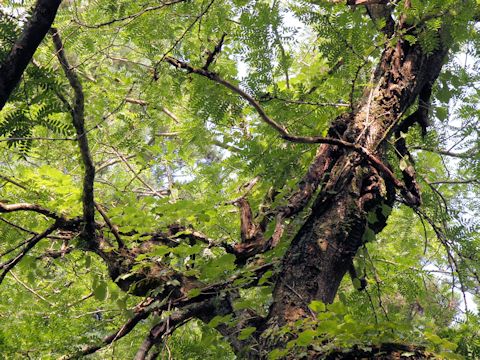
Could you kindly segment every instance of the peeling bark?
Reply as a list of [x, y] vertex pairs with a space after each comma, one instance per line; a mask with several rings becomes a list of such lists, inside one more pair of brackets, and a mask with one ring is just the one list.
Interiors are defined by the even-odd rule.
[[[273, 293], [273, 302], [267, 319], [266, 328], [275, 328], [311, 315], [307, 305], [313, 300], [320, 300], [326, 303], [333, 303], [341, 281], [348, 270], [351, 262], [357, 251], [363, 244], [362, 237], [367, 225], [367, 212], [380, 210], [383, 203], [392, 205], [394, 194], [394, 186], [388, 178], [382, 176], [370, 165], [361, 159], [357, 154], [340, 151], [333, 145], [322, 145], [319, 163], [332, 162], [329, 179], [321, 190], [312, 208], [311, 214], [294, 239], [284, 258], [282, 269]], [[376, 73], [373, 88], [366, 90], [362, 101], [351, 118], [343, 117], [347, 122], [344, 126], [345, 130], [340, 133], [341, 138], [364, 147], [386, 162], [386, 143], [406, 109], [411, 106], [426, 84], [430, 84], [437, 78], [447, 53], [446, 49], [440, 49], [430, 55], [424, 54], [419, 46], [410, 47], [406, 42], [401, 45], [386, 49]], [[263, 339], [264, 354], [279, 345], [276, 338]], [[420, 201], [411, 194], [403, 194], [412, 197], [406, 200], [415, 205]], [[376, 224], [374, 231], [379, 232], [385, 225], [386, 218], [381, 224]], [[332, 127], [329, 132], [334, 133], [339, 131]]]
[[[131, 270], [139, 263], [138, 256], [150, 252], [155, 245], [178, 246], [178, 239], [210, 243], [209, 239], [197, 233], [186, 234], [184, 228], [172, 226], [166, 234], [156, 233], [148, 240], [131, 248], [124, 246], [117, 232], [118, 248], [104, 247], [105, 242], [94, 220], [93, 178], [94, 168], [89, 153], [82, 120], [77, 120], [76, 129], [81, 148], [89, 185], [84, 191], [84, 221], [69, 222], [49, 210], [30, 204], [0, 205], [0, 212], [27, 210], [45, 215], [57, 221], [59, 229], [80, 231], [80, 225], [88, 226], [87, 237], [97, 240], [94, 245], [82, 250], [95, 252], [106, 262], [111, 279], [124, 291], [139, 296], [153, 296], [151, 301], [170, 305], [179, 310], [169, 319], [180, 324], [194, 317], [208, 323], [215, 315], [234, 314], [238, 323], [232, 327], [220, 324], [217, 328], [228, 340], [236, 352], [250, 359], [265, 358], [269, 351], [279, 346], [286, 339], [275, 338], [275, 329], [298, 319], [315, 316], [308, 307], [313, 299], [332, 304], [343, 278], [350, 268], [354, 257], [365, 241], [363, 237], [367, 226], [377, 234], [386, 226], [387, 217], [382, 210], [384, 205], [393, 206], [397, 184], [387, 161], [387, 139], [404, 129], [400, 121], [404, 113], [418, 98], [424, 103], [424, 91], [429, 92], [441, 69], [447, 53], [446, 46], [426, 55], [419, 45], [411, 45], [399, 38], [395, 45], [387, 45], [375, 71], [372, 87], [366, 89], [356, 108], [350, 113], [345, 113], [333, 121], [328, 133], [329, 139], [298, 137], [288, 134], [286, 129], [268, 117], [259, 103], [241, 89], [208, 70], [209, 61], [203, 68], [194, 68], [189, 64], [167, 56], [164, 60], [176, 67], [208, 78], [227, 87], [248, 101], [264, 121], [278, 131], [285, 140], [297, 142], [321, 143], [306, 175], [301, 179], [298, 190], [287, 199], [288, 205], [274, 210], [272, 214], [277, 218], [276, 236], [267, 243], [263, 236], [267, 225], [262, 221], [256, 223], [247, 199], [241, 198], [236, 201], [242, 212], [241, 241], [232, 252], [237, 255], [237, 263], [243, 265], [255, 254], [275, 245], [281, 235], [281, 221], [304, 210], [313, 198], [310, 214], [293, 239], [283, 259], [281, 272], [276, 277], [272, 304], [266, 319], [244, 311], [235, 312], [231, 300], [238, 288], [226, 290], [230, 280], [207, 286], [194, 277], [189, 277], [156, 260], [146, 261], [145, 266]], [[16, 85], [31, 56], [51, 25], [60, 1], [46, 1], [38, 0], [33, 16], [5, 62], [0, 65], [0, 109]], [[159, 322], [151, 330], [137, 356], [140, 360], [170, 332], [169, 323]], [[408, 204], [420, 205], [420, 193], [411, 171], [403, 171], [406, 187], [401, 191]], [[81, 87], [64, 58], [60, 58], [62, 65], [76, 93], [77, 111], [73, 111], [74, 120], [83, 117], [83, 96]], [[127, 323], [128, 327], [103, 340], [106, 345], [125, 335], [141, 320], [150, 314], [141, 312]], [[243, 329], [251, 326], [256, 328], [253, 338], [240, 341], [236, 335]], [[351, 354], [329, 354], [333, 360], [342, 356], [375, 356], [360, 349], [353, 349]], [[358, 1], [346, 1], [353, 5], [383, 5], [389, 1]], [[377, 214], [378, 222], [370, 225], [366, 219], [369, 212]], [[189, 299], [191, 289], [201, 289], [201, 294]], [[83, 354], [96, 351], [102, 346], [91, 346]], [[57, 38], [57, 51], [61, 57], [63, 47]], [[383, 30], [387, 35], [393, 32], [393, 24]], [[402, 15], [396, 25], [402, 30], [404, 19]], [[417, 358], [428, 358], [419, 349]], [[320, 355], [312, 352], [307, 358], [316, 358]], [[110, 229], [116, 230], [104, 215]], [[398, 348], [392, 347], [390, 353], [394, 354]], [[264, 270], [259, 269], [257, 281]], [[382, 17], [391, 15], [383, 12]], [[384, 175], [389, 171], [392, 176]]]
[[[448, 51], [444, 47], [430, 54], [423, 53], [421, 48], [399, 40], [395, 46], [386, 46], [376, 70], [372, 87], [365, 90], [364, 95], [353, 113], [344, 114], [333, 121], [328, 134], [330, 138], [340, 140], [321, 144], [308, 172], [299, 185], [299, 190], [288, 199], [290, 206], [276, 210], [284, 218], [292, 216], [305, 209], [309, 201], [319, 189], [307, 219], [294, 238], [284, 257], [281, 271], [277, 278], [273, 294], [273, 301], [268, 316], [264, 319], [253, 317], [256, 331], [252, 337], [254, 342], [239, 341], [229, 328], [219, 325], [218, 330], [227, 337], [237, 353], [241, 353], [248, 358], [265, 358], [270, 350], [283, 345], [284, 340], [275, 336], [275, 329], [302, 318], [314, 316], [308, 307], [312, 300], [320, 300], [326, 303], [333, 302], [340, 284], [359, 248], [364, 245], [363, 235], [368, 225], [376, 233], [380, 232], [386, 224], [387, 219], [381, 210], [384, 205], [392, 206], [395, 195], [395, 179], [382, 173], [377, 166], [359, 152], [341, 146], [342, 142], [358, 145], [381, 162], [383, 169], [390, 169], [387, 160], [387, 141], [398, 128], [403, 114], [416, 100], [426, 85], [430, 86], [438, 76]], [[159, 263], [153, 263], [143, 269], [130, 274], [132, 267], [137, 264], [135, 257], [146, 252], [159, 241], [170, 242], [169, 237], [153, 239], [132, 249], [120, 249], [106, 253], [99, 252], [109, 267], [110, 276], [123, 290], [138, 295], [148, 294], [150, 290], [156, 289], [158, 299], [170, 299], [180, 308], [189, 304], [208, 301], [221, 294], [223, 287], [210, 288], [210, 295], [187, 300], [189, 291], [194, 288], [199, 289], [206, 288], [198, 280], [184, 276]], [[259, 236], [252, 221], [253, 213], [246, 202], [240, 206], [243, 211], [242, 233], [243, 245], [256, 241]], [[233, 311], [227, 300], [227, 305], [212, 309], [207, 317], [202, 311], [191, 316], [207, 321], [217, 314], [224, 313], [227, 308]], [[418, 191], [410, 191], [406, 188], [401, 191], [409, 204], [418, 205], [420, 200]], [[370, 212], [375, 212], [379, 220], [376, 224], [368, 224], [366, 215]], [[154, 337], [145, 342], [149, 350], [155, 344]], [[239, 332], [244, 324], [240, 323], [234, 332]], [[239, 320], [243, 315], [235, 314]]]

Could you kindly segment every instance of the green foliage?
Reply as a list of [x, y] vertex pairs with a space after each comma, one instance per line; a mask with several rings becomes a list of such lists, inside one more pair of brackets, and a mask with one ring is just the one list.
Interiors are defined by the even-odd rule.
[[[209, 69], [255, 98], [270, 116], [295, 135], [324, 136], [332, 120], [360, 99], [376, 65], [386, 42], [405, 41], [429, 53], [448, 43], [452, 48], [449, 60], [434, 89], [430, 132], [424, 139], [417, 128], [404, 136], [412, 151], [424, 202], [418, 213], [405, 206], [382, 206], [381, 212], [368, 213], [362, 248], [355, 260], [359, 279], [344, 279], [333, 305], [315, 301], [308, 306], [317, 318], [286, 325], [273, 335], [286, 338], [284, 346], [269, 353], [270, 359], [304, 355], [309, 348], [323, 352], [389, 342], [420, 344], [443, 359], [480, 358], [478, 308], [466, 312], [462, 291], [478, 305], [480, 229], [479, 183], [480, 171], [479, 130], [480, 33], [470, 19], [476, 5], [473, 1], [411, 0], [411, 9], [404, 9], [404, 1], [395, 2], [393, 17], [403, 16], [415, 30], [403, 32], [388, 40], [360, 6], [353, 8], [331, 1], [187, 1], [153, 10], [159, 1], [64, 1], [55, 22], [65, 41], [65, 50], [82, 83], [86, 98], [85, 122], [96, 170], [95, 196], [129, 248], [148, 240], [152, 233], [165, 233], [172, 223], [185, 228], [170, 238], [177, 246], [156, 245], [137, 257], [133, 273], [159, 261], [208, 285], [231, 281], [234, 310], [267, 314], [272, 301], [272, 289], [282, 254], [307, 214], [302, 213], [288, 223], [278, 248], [256, 257], [242, 269], [235, 262], [235, 257], [214, 245], [235, 243], [240, 238], [238, 209], [230, 203], [245, 193], [244, 185], [258, 175], [261, 181], [246, 194], [255, 214], [265, 215], [267, 208], [283, 205], [306, 171], [317, 149], [314, 145], [287, 143], [261, 119], [253, 107], [229, 89], [200, 76], [173, 68], [161, 60], [170, 54], [200, 69], [225, 32], [224, 46]], [[86, 344], [96, 344], [130, 320], [139, 297], [119, 291], [99, 257], [77, 250], [52, 259], [43, 254], [64, 249], [62, 235], [42, 240], [1, 283], [0, 310], [0, 352], [5, 359], [41, 358], [54, 359], [73, 352]], [[0, 197], [6, 201], [36, 203], [70, 217], [81, 216], [82, 168], [69, 111], [73, 94], [56, 60], [50, 39], [46, 37], [6, 107], [0, 113]], [[236, 326], [231, 314], [215, 317], [207, 325], [193, 320], [182, 326], [158, 348], [162, 358], [187, 359], [234, 359], [236, 355], [215, 329], [219, 325]], [[0, 255], [8, 251], [51, 222], [41, 214], [0, 214]], [[132, 333], [91, 358], [132, 359], [149, 329], [161, 319], [158, 315], [143, 321]], [[20, 33], [22, 13], [33, 1], [8, 1], [3, 9], [16, 17], [0, 16], [0, 62]], [[274, 265], [251, 290], [240, 288], [252, 279], [255, 268], [271, 261]], [[387, 160], [396, 169], [403, 170], [414, 163], [406, 158], [399, 160], [392, 149]], [[388, 226], [378, 235], [372, 230], [380, 215], [389, 216]], [[195, 231], [208, 234], [207, 242], [184, 240]], [[251, 325], [239, 331], [239, 340], [248, 339], [257, 329]], [[105, 242], [115, 244], [115, 235], [104, 228]], [[198, 288], [188, 291], [189, 300], [203, 295]], [[366, 277], [367, 290], [358, 292], [360, 278]], [[449, 38], [439, 36], [439, 27], [449, 27]], [[273, 190], [280, 192], [273, 200], [266, 195]], [[272, 222], [265, 235], [272, 235], [275, 226]]]

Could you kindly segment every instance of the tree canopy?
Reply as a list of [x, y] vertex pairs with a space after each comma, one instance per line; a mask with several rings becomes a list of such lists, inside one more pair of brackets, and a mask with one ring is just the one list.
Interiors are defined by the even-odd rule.
[[204, 0], [138, 1], [48, 0], [24, 1], [6, 0], [0, 10], [0, 352], [5, 359], [71, 359], [89, 356], [93, 359], [294, 359], [341, 358], [480, 359], [480, 316], [477, 308], [480, 285], [480, 141], [479, 134], [480, 4], [478, 0]]

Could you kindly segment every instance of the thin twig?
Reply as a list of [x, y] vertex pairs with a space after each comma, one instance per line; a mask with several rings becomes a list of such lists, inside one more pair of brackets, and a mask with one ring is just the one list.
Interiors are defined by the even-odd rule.
[[104, 210], [101, 205], [95, 202], [95, 206], [97, 210], [101, 215], [104, 220], [114, 236], [116, 240], [119, 247], [120, 248], [124, 248], [125, 244], [121, 238], [119, 234], [117, 226], [113, 224]]
[[161, 193], [157, 191], [139, 176], [124, 156], [113, 147], [111, 147], [112, 149], [122, 162], [124, 163], [134, 176], [134, 178], [138, 180], [145, 186], [153, 193], [157, 196], [161, 198], [165, 197]]
[[56, 223], [43, 232], [32, 237], [26, 244], [24, 248], [17, 256], [10, 260], [0, 265], [0, 269], [4, 269], [0, 275], [0, 284], [2, 283], [7, 273], [16, 266], [31, 249], [40, 241], [56, 230], [58, 228], [58, 224]]
[[446, 150], [439, 149], [429, 148], [422, 146], [414, 146], [410, 149], [416, 150], [420, 150], [439, 154], [451, 157], [462, 158], [466, 159], [470, 158], [476, 154], [475, 149], [472, 149], [462, 153], [454, 152]]
[[77, 305], [77, 304], [86, 300], [94, 296], [94, 293], [92, 292], [84, 296], [78, 300], [73, 302], [66, 305], [65, 308], [68, 308]]
[[180, 42], [182, 41], [185, 36], [201, 18], [208, 12], [210, 8], [213, 4], [215, 0], [211, 0], [209, 3], [201, 13], [195, 17], [194, 21], [187, 27], [181, 35], [174, 43], [163, 55], [157, 64], [163, 61], [171, 51], [175, 49]]
[[40, 294], [38, 292], [31, 288], [19, 279], [13, 271], [10, 271], [10, 273], [17, 283], [18, 283], [34, 295], [38, 298], [46, 303], [50, 306], [52, 307], [55, 306]]
[[166, 2], [156, 6], [147, 7], [136, 13], [125, 16], [121, 18], [114, 19], [101, 23], [90, 25], [81, 22], [77, 19], [72, 20], [79, 25], [91, 29], [97, 29], [102, 27], [111, 25], [118, 22], [122, 22], [128, 20], [133, 20], [137, 18], [146, 13], [161, 9], [167, 6], [174, 5], [185, 1], [187, 0], [173, 0], [175, 1]]

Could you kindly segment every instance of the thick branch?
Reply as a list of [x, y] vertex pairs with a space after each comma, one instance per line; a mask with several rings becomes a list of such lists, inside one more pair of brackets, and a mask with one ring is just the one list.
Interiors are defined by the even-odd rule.
[[0, 110], [3, 108], [10, 95], [19, 82], [23, 73], [38, 47], [50, 28], [55, 18], [61, 0], [38, 0], [33, 10], [32, 16], [26, 24], [21, 35], [17, 40], [7, 57], [0, 65]]
[[85, 224], [85, 228], [84, 233], [89, 241], [93, 241], [95, 237], [95, 224], [94, 189], [95, 167], [90, 152], [84, 124], [84, 96], [82, 86], [78, 77], [73, 67], [71, 67], [66, 57], [62, 41], [57, 30], [52, 28], [51, 34], [56, 51], [56, 55], [69, 82], [74, 92], [74, 103], [71, 114], [73, 120], [73, 124], [76, 130], [77, 138], [85, 171], [83, 185], [83, 213]]
[[7, 213], [19, 211], [29, 211], [38, 213], [46, 216], [53, 219], [58, 220], [63, 218], [56, 213], [51, 211], [36, 204], [24, 203], [10, 204], [0, 203], [0, 213]]
[[136, 354], [134, 360], [144, 360], [153, 346], [161, 341], [165, 337], [171, 334], [175, 329], [191, 319], [195, 315], [206, 307], [206, 303], [200, 303], [198, 304], [194, 304], [181, 311], [176, 311], [166, 318], [161, 320], [158, 324], [154, 325], [149, 332], [146, 338], [141, 345]]

